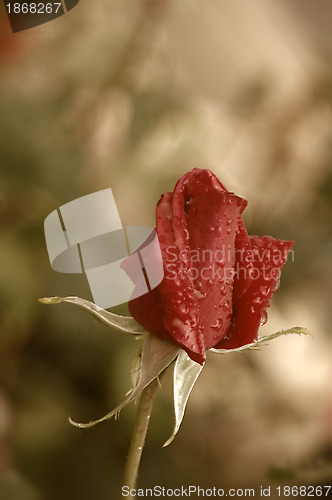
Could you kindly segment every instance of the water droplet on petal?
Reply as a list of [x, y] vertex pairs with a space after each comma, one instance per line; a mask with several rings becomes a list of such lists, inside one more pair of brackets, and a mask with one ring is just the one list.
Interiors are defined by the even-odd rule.
[[208, 281], [207, 279], [207, 286], [209, 286], [209, 287], [213, 286], [214, 282], [213, 279], [209, 279]]
[[270, 291], [270, 287], [268, 286], [261, 286], [259, 287], [259, 291], [263, 296], [267, 296], [268, 295]]
[[230, 308], [230, 302], [227, 300], [223, 303], [222, 307], [224, 311], [228, 311]]
[[220, 318], [218, 319], [217, 319], [215, 323], [212, 326], [211, 324], [211, 328], [215, 330], [219, 330], [221, 329], [223, 324], [223, 320]]
[[215, 230], [215, 227], [214, 226], [210, 226], [208, 229], [208, 232], [211, 233]]
[[252, 301], [252, 303], [257, 304], [261, 304], [262, 302], [262, 298], [259, 296], [255, 297]]
[[222, 226], [218, 226], [216, 229], [216, 232], [217, 236], [221, 236], [222, 232]]
[[194, 292], [194, 297], [199, 300], [204, 299], [207, 295], [207, 293], [201, 293], [199, 290], [195, 289]]
[[192, 328], [196, 328], [198, 321], [197, 317], [192, 318], [189, 322], [189, 323]]
[[260, 326], [264, 325], [267, 321], [267, 314], [265, 310], [263, 310], [261, 311]]

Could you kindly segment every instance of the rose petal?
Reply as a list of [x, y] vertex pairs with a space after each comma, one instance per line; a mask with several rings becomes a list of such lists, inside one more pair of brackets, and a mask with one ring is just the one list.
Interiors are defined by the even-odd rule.
[[162, 304], [164, 324], [172, 339], [186, 350], [192, 359], [199, 360], [198, 362], [203, 363], [205, 359], [205, 349], [203, 333], [198, 330], [198, 314], [197, 299], [192, 281], [186, 272], [184, 264], [180, 257], [181, 248], [176, 245], [175, 238], [173, 231], [174, 223], [171, 219], [172, 215], [172, 195], [169, 193], [161, 198], [157, 208], [157, 232], [161, 248], [164, 265], [164, 278], [162, 282], [159, 286], [160, 295]]
[[285, 263], [290, 249], [294, 242], [277, 240], [269, 236], [257, 237], [259, 236], [250, 236], [250, 241], [253, 252], [254, 260], [254, 265], [251, 275], [252, 281], [248, 289], [242, 297], [234, 304], [232, 322], [226, 337], [221, 340], [215, 347], [218, 349], [231, 349], [236, 348], [254, 341], [257, 339], [258, 331], [259, 326], [266, 321], [266, 310], [269, 306], [273, 294], [277, 289], [279, 282], [281, 270]]
[[[232, 193], [225, 192], [223, 188], [219, 186], [214, 175], [209, 170], [196, 170], [195, 177], [187, 178], [185, 182], [178, 183], [174, 191], [172, 206], [172, 225], [175, 233], [178, 225], [185, 226], [187, 237], [187, 245], [183, 248], [185, 252], [189, 244], [191, 255], [191, 266], [188, 271], [192, 278], [195, 286], [199, 313], [199, 323], [198, 327], [204, 334], [205, 349], [208, 349], [216, 344], [226, 333], [230, 324], [232, 309], [234, 246], [239, 216], [246, 206], [247, 202]], [[174, 218], [174, 214], [180, 214], [181, 206], [184, 207], [184, 213], [182, 218]]]
[[163, 322], [163, 315], [159, 290], [157, 287], [145, 294], [129, 302], [129, 310], [131, 314], [136, 321], [143, 326], [146, 330], [159, 338], [166, 340], [169, 340], [169, 336], [167, 331]]

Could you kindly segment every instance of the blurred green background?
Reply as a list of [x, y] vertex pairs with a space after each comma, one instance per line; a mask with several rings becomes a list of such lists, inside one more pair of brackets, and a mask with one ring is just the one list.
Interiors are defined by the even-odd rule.
[[118, 496], [136, 405], [125, 408], [118, 419], [85, 431], [69, 426], [68, 414], [81, 422], [102, 416], [119, 403], [130, 387], [131, 361], [140, 344], [127, 335], [111, 331], [68, 304], [50, 307], [37, 303], [36, 297], [55, 295], [76, 295], [92, 299], [84, 276], [59, 274], [50, 269], [42, 227], [45, 217], [58, 206], [86, 194], [111, 186], [124, 224], [154, 225], [155, 207], [161, 193], [172, 189], [179, 176], [195, 167], [210, 168], [234, 192], [250, 201], [244, 216], [250, 233], [295, 240], [295, 260], [284, 267], [281, 287], [272, 302], [268, 322], [261, 330], [261, 335], [298, 325], [311, 329], [314, 338], [285, 337], [258, 351], [220, 356], [210, 354], [204, 370], [193, 391], [179, 436], [166, 450], [161, 447], [172, 431], [171, 373], [165, 377], [155, 405], [139, 478], [139, 487], [194, 485], [205, 487], [257, 487], [262, 484], [332, 484], [332, 338], [331, 333], [332, 231], [332, 39], [331, 35], [332, 5], [328, 0], [254, 0], [246, 3], [229, 0], [97, 0], [90, 2], [82, 0], [70, 13], [48, 24], [13, 35], [1, 4], [0, 26], [0, 500], [106, 499]]

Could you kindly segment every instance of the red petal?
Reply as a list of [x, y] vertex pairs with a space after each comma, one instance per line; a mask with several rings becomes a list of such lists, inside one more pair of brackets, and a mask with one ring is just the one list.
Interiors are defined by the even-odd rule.
[[169, 340], [169, 336], [163, 322], [163, 316], [160, 295], [158, 287], [152, 290], [148, 293], [130, 301], [129, 304], [129, 309], [131, 314], [139, 324], [141, 324], [148, 331], [154, 335], [162, 339]]
[[161, 248], [164, 265], [164, 270], [165, 276], [159, 288], [162, 303], [164, 324], [169, 333], [174, 341], [184, 348], [190, 356], [198, 357], [203, 363], [205, 359], [205, 351], [204, 338], [202, 334], [198, 329], [198, 315], [197, 300], [192, 280], [185, 271], [185, 266], [179, 255], [182, 249], [177, 247], [173, 230], [175, 223], [171, 218], [171, 211], [172, 195], [168, 194], [163, 196], [157, 207], [157, 232]]
[[238, 223], [239, 214], [244, 210], [247, 202], [231, 193], [225, 192], [223, 187], [212, 173], [206, 170], [196, 170], [195, 175], [177, 184], [173, 194], [172, 209], [172, 225], [175, 234], [184, 230], [186, 236], [182, 240], [184, 253], [190, 250], [189, 258], [184, 259], [188, 272], [194, 283], [197, 298], [199, 323], [198, 328], [204, 335], [205, 348], [208, 349], [216, 344], [226, 333], [230, 325], [232, 309], [234, 246]]
[[257, 339], [258, 329], [264, 320], [266, 321], [266, 309], [269, 307], [272, 296], [278, 287], [281, 270], [285, 263], [290, 249], [294, 242], [276, 240], [269, 236], [258, 237], [256, 236], [250, 236], [250, 241], [253, 252], [254, 262], [251, 275], [252, 281], [248, 289], [244, 294], [234, 305], [232, 320], [231, 325], [226, 337], [216, 344], [214, 348], [221, 349], [233, 349], [252, 342]]

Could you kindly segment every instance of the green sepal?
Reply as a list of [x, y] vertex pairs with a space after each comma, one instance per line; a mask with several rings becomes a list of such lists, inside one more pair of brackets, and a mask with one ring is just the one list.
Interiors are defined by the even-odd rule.
[[186, 405], [190, 394], [197, 379], [203, 368], [201, 365], [189, 358], [185, 351], [181, 351], [177, 358], [174, 369], [173, 387], [174, 393], [175, 426], [171, 437], [164, 443], [163, 447], [168, 446], [174, 439], [179, 429], [184, 416]]
[[117, 417], [122, 409], [128, 404], [137, 398], [146, 387], [161, 374], [162, 371], [168, 367], [179, 353], [181, 349], [165, 341], [151, 335], [148, 335], [143, 345], [141, 357], [139, 376], [137, 384], [129, 393], [122, 403], [121, 403], [113, 410], [101, 418], [87, 423], [78, 423], [69, 418], [70, 423], [75, 426], [81, 428], [89, 428], [113, 417]]
[[257, 341], [244, 345], [238, 348], [230, 349], [219, 349], [211, 348], [209, 351], [220, 354], [244, 351], [245, 350], [254, 350], [258, 348], [262, 344], [264, 344], [274, 339], [284, 335], [293, 334], [312, 336], [311, 332], [307, 329], [303, 327], [295, 327], [288, 329], [279, 331], [267, 336], [258, 337]]
[[146, 330], [130, 316], [119, 315], [103, 309], [88, 300], [73, 296], [69, 296], [67, 297], [47, 297], [38, 299], [39, 302], [50, 305], [57, 304], [65, 302], [73, 304], [88, 312], [91, 315], [99, 321], [104, 324], [122, 331], [136, 335], [147, 334]]

